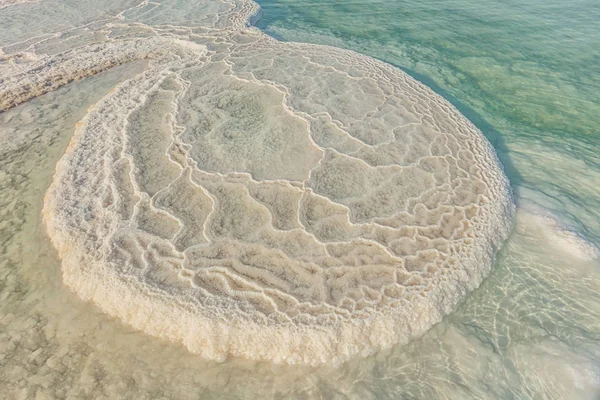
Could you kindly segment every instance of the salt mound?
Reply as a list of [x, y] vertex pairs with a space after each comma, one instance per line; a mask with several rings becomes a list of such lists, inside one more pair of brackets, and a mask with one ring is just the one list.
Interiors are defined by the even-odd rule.
[[[184, 343], [191, 351], [216, 360], [230, 355], [278, 362], [314, 364], [338, 362], [410, 340], [438, 322], [488, 273], [495, 252], [508, 233], [512, 211], [508, 183], [494, 152], [480, 132], [443, 99], [395, 67], [349, 51], [320, 46], [278, 42], [253, 29], [223, 34], [186, 32], [186, 37], [113, 42], [110, 46], [112, 60], [152, 58], [145, 72], [123, 83], [92, 108], [77, 128], [70, 147], [59, 163], [45, 201], [44, 214], [49, 233], [63, 261], [64, 282], [83, 298], [92, 300], [106, 312], [150, 334]], [[98, 53], [81, 50], [76, 65], [89, 65], [84, 59]]]
[[0, 0], [0, 9], [8, 7], [26, 3], [32, 3], [37, 1], [39, 0]]

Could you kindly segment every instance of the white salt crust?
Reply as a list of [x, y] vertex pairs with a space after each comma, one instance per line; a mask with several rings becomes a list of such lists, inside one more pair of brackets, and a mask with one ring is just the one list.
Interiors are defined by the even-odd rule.
[[[52, 185], [46, 195], [43, 213], [49, 234], [62, 259], [63, 281], [83, 299], [95, 302], [102, 310], [149, 334], [183, 343], [190, 351], [218, 361], [230, 356], [294, 364], [338, 363], [410, 340], [441, 320], [470, 291], [477, 287], [490, 269], [495, 252], [508, 234], [513, 212], [509, 186], [494, 151], [481, 133], [445, 100], [398, 69], [357, 53], [323, 46], [279, 42], [243, 24], [257, 11], [254, 3], [241, 2], [230, 8], [227, 28], [186, 29], [180, 26], [151, 27], [137, 22], [135, 33], [122, 34], [109, 42], [79, 47], [43, 60], [44, 77], [79, 75], [109, 58], [116, 64], [137, 59], [150, 59], [146, 71], [123, 83], [97, 103], [77, 126], [69, 148], [57, 166]], [[140, 37], [143, 30], [153, 35]]]
[[29, 3], [33, 3], [38, 1], [40, 0], [0, 0], [0, 9], [21, 4]]

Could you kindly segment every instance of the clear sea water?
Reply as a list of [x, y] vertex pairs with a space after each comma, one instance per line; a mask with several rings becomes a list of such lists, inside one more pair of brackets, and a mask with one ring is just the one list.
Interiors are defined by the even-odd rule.
[[[463, 396], [474, 396], [473, 383], [501, 398], [576, 398], [575, 392], [589, 399], [599, 395], [600, 354], [599, 285], [600, 265], [596, 256], [600, 239], [600, 3], [593, 0], [379, 0], [357, 1], [331, 0], [259, 0], [263, 13], [256, 26], [281, 40], [321, 43], [347, 48], [381, 59], [399, 67], [431, 87], [451, 102], [484, 132], [499, 154], [514, 190], [518, 209], [516, 228], [491, 277], [445, 324], [474, 339], [473, 343], [444, 358], [444, 364], [454, 366], [455, 372], [446, 378], [433, 372], [429, 378], [453, 387]], [[582, 246], [595, 255], [587, 262], [572, 261], [571, 257], [581, 251]], [[478, 378], [470, 380], [463, 369], [470, 362], [480, 365], [472, 371]], [[424, 397], [435, 383], [428, 381], [419, 383]], [[557, 387], [569, 380], [571, 388], [561, 392]], [[534, 215], [552, 219], [544, 222]]]
[[[495, 147], [513, 187], [518, 208], [516, 228], [493, 273], [476, 294], [443, 324], [473, 339], [472, 343], [437, 361], [456, 371], [448, 376], [436, 372], [416, 385], [422, 389], [417, 398], [434, 393], [437, 384], [452, 386], [463, 396], [475, 396], [472, 384], [501, 398], [576, 398], [576, 391], [585, 398], [598, 396], [600, 366], [599, 275], [598, 250], [600, 234], [600, 3], [593, 0], [391, 0], [346, 1], [342, 0], [259, 0], [263, 13], [256, 26], [280, 40], [321, 43], [352, 49], [398, 66], [445, 97], [482, 130]], [[592, 255], [588, 262], [573, 261], [583, 248]], [[463, 369], [471, 362], [479, 365], [471, 371], [478, 378], [471, 380]], [[572, 387], [562, 392], [557, 388], [570, 379]], [[404, 387], [401, 392], [417, 395]]]
[[335, 0], [259, 0], [263, 13], [256, 26], [273, 36], [284, 40], [329, 44], [354, 50], [396, 65], [442, 94], [482, 129], [499, 153], [520, 202], [529, 201], [553, 212], [564, 223], [591, 242], [600, 243], [600, 218], [598, 182], [600, 127], [600, 2], [587, 0], [527, 0], [523, 1], [467, 0], [388, 1], [384, 0], [349, 1]]
[[[190, 399], [221, 398], [484, 399], [596, 399], [600, 397], [600, 53], [600, 3], [593, 0], [532, 0], [360, 1], [259, 1], [263, 13], [256, 26], [280, 40], [322, 43], [351, 49], [397, 65], [444, 96], [483, 131], [498, 152], [512, 185], [518, 207], [514, 230], [499, 256], [490, 277], [456, 311], [422, 337], [409, 344], [334, 368], [277, 367], [268, 363], [231, 360], [221, 363], [203, 361], [177, 345], [148, 337], [108, 317], [64, 288], [61, 280], [60, 263], [40, 223], [41, 200], [75, 125], [92, 105], [119, 82], [141, 71], [142, 63], [128, 64], [74, 83], [0, 114], [1, 134], [12, 139], [0, 152], [0, 188], [3, 192], [0, 228], [0, 391], [8, 398], [83, 398]], [[16, 33], [26, 20], [26, 13], [14, 12], [21, 17], [2, 20], [2, 45], [23, 39]], [[67, 5], [62, 13], [42, 2], [49, 11], [42, 13], [65, 29], [82, 19]], [[31, 32], [43, 32], [44, 25], [31, 23]], [[100, 10], [85, 20], [106, 16]]]

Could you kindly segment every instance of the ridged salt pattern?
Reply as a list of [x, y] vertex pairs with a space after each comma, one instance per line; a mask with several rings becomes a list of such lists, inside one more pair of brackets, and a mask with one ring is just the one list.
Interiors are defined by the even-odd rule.
[[36, 0], [0, 0], [0, 9], [16, 5], [26, 3], [32, 3], [38, 1]]
[[[230, 356], [294, 364], [338, 363], [407, 341], [421, 334], [447, 314], [488, 274], [495, 253], [509, 232], [513, 210], [509, 185], [494, 151], [481, 132], [439, 96], [398, 69], [357, 53], [330, 47], [279, 42], [246, 25], [258, 8], [250, 2], [216, 4], [227, 17], [206, 19], [213, 25], [196, 28], [145, 24], [137, 17], [135, 27], [111, 37], [110, 41], [79, 47], [32, 66], [45, 74], [38, 87], [49, 77], [83, 77], [102, 61], [112, 65], [139, 59], [149, 60], [144, 72], [121, 84], [90, 109], [78, 126], [67, 152], [58, 163], [52, 185], [46, 195], [43, 213], [48, 233], [61, 258], [64, 282], [83, 299], [95, 302], [102, 310], [149, 334], [183, 343], [190, 351], [218, 361]], [[140, 16], [150, 2], [127, 12]]]

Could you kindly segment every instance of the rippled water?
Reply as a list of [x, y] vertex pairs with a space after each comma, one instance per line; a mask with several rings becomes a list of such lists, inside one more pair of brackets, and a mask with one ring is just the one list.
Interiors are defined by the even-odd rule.
[[[394, 2], [261, 2], [264, 10], [258, 26], [274, 36], [289, 40], [323, 43], [354, 49], [400, 66], [441, 93], [482, 129], [498, 151], [516, 193], [518, 207], [514, 230], [487, 280], [454, 312], [417, 341], [336, 367], [287, 367], [232, 358], [222, 363], [205, 361], [177, 345], [146, 336], [101, 313], [97, 308], [80, 300], [63, 286], [59, 261], [41, 223], [42, 200], [59, 158], [63, 155], [77, 121], [119, 82], [139, 74], [146, 66], [144, 61], [129, 63], [63, 87], [0, 114], [1, 137], [7, 145], [0, 150], [2, 203], [0, 283], [0, 391], [10, 398], [236, 398], [569, 398], [595, 399], [600, 392], [600, 266], [598, 261], [600, 185], [598, 142], [598, 8], [593, 2], [568, 3], [429, 2], [425, 5]], [[0, 13], [0, 44], [5, 46], [38, 34], [109, 17], [131, 5], [116, 1], [95, 12], [64, 1], [60, 11], [44, 1], [5, 8], [11, 13]], [[205, 11], [189, 2], [164, 2], [163, 13], [153, 14], [150, 6], [128, 11], [127, 17], [148, 24], [171, 24], [185, 20], [206, 23]], [[37, 51], [53, 54], [79, 40], [90, 42], [86, 32], [79, 31], [37, 45]], [[20, 33], [31, 7], [41, 18], [31, 24], [28, 33]], [[11, 46], [26, 50], [28, 41]]]
[[[491, 348], [497, 355], [481, 363], [489, 366], [504, 363], [516, 380], [507, 379], [505, 391], [496, 392], [506, 398], [511, 393], [526, 397], [570, 398], [577, 389], [581, 396], [592, 398], [598, 395], [598, 322], [598, 246], [600, 242], [600, 67], [598, 63], [600, 55], [600, 5], [594, 1], [479, 1], [461, 0], [439, 1], [318, 1], [259, 0], [263, 14], [257, 25], [266, 32], [280, 39], [328, 44], [352, 49], [397, 65], [441, 93], [482, 129], [496, 148], [515, 191], [518, 210], [516, 228], [491, 277], [447, 323], [461, 325], [471, 337]], [[477, 379], [490, 385], [488, 389], [501, 385], [497, 375]], [[557, 386], [570, 380], [571, 388], [561, 392]], [[537, 385], [530, 385], [525, 377], [538, 379]]]

